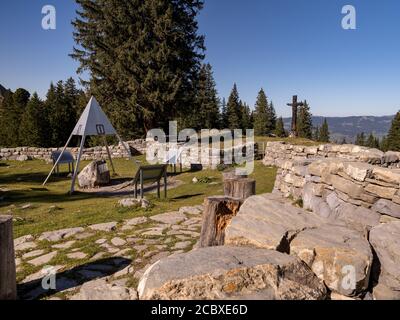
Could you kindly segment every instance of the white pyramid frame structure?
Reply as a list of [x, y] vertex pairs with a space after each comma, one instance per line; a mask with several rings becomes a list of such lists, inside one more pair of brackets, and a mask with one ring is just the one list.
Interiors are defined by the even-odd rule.
[[84, 147], [85, 141], [87, 136], [100, 136], [104, 137], [104, 142], [112, 168], [114, 174], [115, 170], [112, 160], [106, 138], [107, 135], [115, 135], [126, 151], [129, 157], [132, 158], [129, 150], [110, 122], [106, 115], [101, 108], [96, 99], [92, 96], [75, 127], [61, 153], [43, 184], [44, 185], [46, 184], [60, 161], [73, 136], [82, 136], [75, 167], [73, 171], [73, 175], [71, 185], [71, 195], [74, 191], [76, 178], [79, 170], [79, 166]]

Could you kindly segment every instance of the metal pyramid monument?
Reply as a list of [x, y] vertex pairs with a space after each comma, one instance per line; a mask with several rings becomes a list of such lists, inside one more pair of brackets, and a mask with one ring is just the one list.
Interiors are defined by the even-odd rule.
[[73, 136], [80, 136], [82, 137], [74, 171], [71, 184], [71, 194], [74, 192], [75, 182], [79, 169], [79, 165], [84, 148], [86, 136], [102, 136], [105, 144], [110, 162], [114, 173], [115, 171], [108, 145], [107, 144], [106, 135], [115, 135], [125, 149], [129, 157], [132, 157], [128, 147], [124, 143], [101, 108], [96, 99], [92, 96], [89, 102], [83, 112], [61, 153], [43, 184], [45, 185], [62, 157]]
[[95, 98], [92, 96], [89, 102], [83, 112], [73, 131], [72, 130], [72, 135], [80, 136], [101, 135], [116, 135], [117, 133]]

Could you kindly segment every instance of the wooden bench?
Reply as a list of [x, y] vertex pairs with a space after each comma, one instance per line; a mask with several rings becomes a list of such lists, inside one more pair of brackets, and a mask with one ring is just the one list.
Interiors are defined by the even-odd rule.
[[74, 169], [74, 164], [75, 160], [73, 156], [69, 151], [65, 151], [62, 155], [60, 159], [57, 163], [57, 161], [61, 154], [61, 151], [53, 151], [51, 155], [51, 158], [53, 162], [53, 164], [54, 166], [56, 162], [57, 164], [56, 169], [55, 170], [56, 174], [59, 174], [59, 165], [62, 164], [68, 164], [68, 173], [73, 173]]

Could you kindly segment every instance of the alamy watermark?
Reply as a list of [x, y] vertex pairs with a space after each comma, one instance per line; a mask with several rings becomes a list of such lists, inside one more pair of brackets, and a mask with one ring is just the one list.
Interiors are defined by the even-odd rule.
[[205, 129], [201, 130], [199, 135], [194, 129], [187, 128], [182, 130], [178, 133], [176, 120], [169, 122], [169, 130], [168, 135], [161, 129], [152, 129], [147, 134], [146, 140], [158, 142], [150, 144], [146, 151], [146, 159], [150, 164], [163, 163], [174, 163], [178, 162], [183, 158], [190, 159], [191, 163], [207, 164], [214, 168], [222, 163], [228, 165], [242, 166], [235, 169], [237, 175], [250, 175], [254, 170], [255, 151], [254, 134], [254, 129], [247, 129], [244, 136], [243, 130], [239, 129], [229, 130]]
[[56, 28], [56, 10], [55, 6], [51, 5], [46, 5], [42, 7], [42, 11], [41, 12], [43, 16], [42, 18], [41, 25], [44, 30], [55, 30]]
[[357, 29], [356, 10], [356, 8], [352, 5], [344, 5], [342, 9], [342, 14], [346, 15], [342, 18], [342, 28], [345, 30], [353, 30]]

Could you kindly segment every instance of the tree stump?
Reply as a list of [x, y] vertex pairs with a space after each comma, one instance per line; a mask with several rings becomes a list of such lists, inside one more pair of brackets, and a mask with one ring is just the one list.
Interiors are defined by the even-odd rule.
[[237, 174], [236, 170], [229, 170], [231, 171], [224, 172], [222, 173], [223, 179], [223, 181], [230, 179], [238, 179], [247, 178], [248, 176], [243, 172], [239, 172], [239, 174]]
[[12, 218], [11, 216], [0, 216], [0, 300], [14, 300], [17, 298], [16, 281], [16, 269], [15, 264], [14, 243], [13, 239]]
[[225, 238], [225, 230], [232, 218], [236, 216], [243, 202], [239, 199], [228, 197], [218, 196], [220, 197], [210, 197], [205, 199], [201, 233], [200, 238], [199, 246], [202, 247], [219, 246], [224, 244]]
[[224, 195], [230, 197], [236, 198], [244, 200], [251, 196], [255, 195], [256, 193], [256, 181], [253, 179], [245, 178], [239, 179], [236, 178], [232, 179], [228, 179], [224, 181]]

